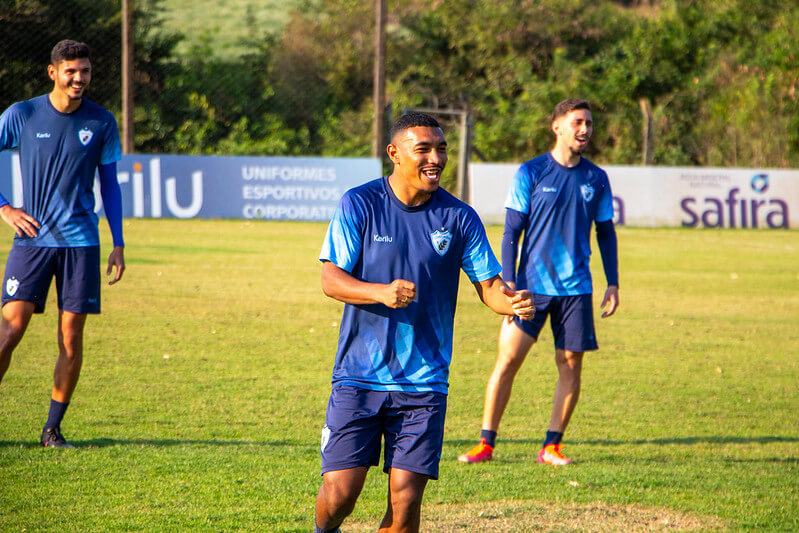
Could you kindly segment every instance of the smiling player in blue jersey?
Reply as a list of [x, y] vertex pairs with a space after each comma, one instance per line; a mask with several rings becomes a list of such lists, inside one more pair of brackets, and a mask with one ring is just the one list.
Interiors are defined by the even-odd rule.
[[[559, 466], [572, 462], [561, 453], [561, 440], [579, 398], [583, 356], [586, 351], [597, 349], [592, 304], [592, 282], [589, 268], [591, 225], [595, 223], [598, 243], [608, 286], [601, 303], [604, 317], [612, 316], [619, 304], [618, 287], [617, 242], [613, 221], [614, 213], [610, 186], [606, 173], [582, 156], [592, 133], [593, 123], [589, 102], [572, 98], [557, 104], [551, 118], [551, 126], [556, 138], [556, 144], [552, 151], [523, 164], [514, 176], [506, 203], [506, 221], [502, 244], [503, 277], [511, 286], [532, 291], [535, 295], [536, 314], [532, 321], [505, 320], [501, 328], [497, 361], [486, 390], [480, 443], [458, 458], [463, 464], [492, 460], [500, 420], [509, 400], [514, 377], [537, 338], [548, 316], [553, 334], [558, 375], [550, 424], [537, 462]], [[523, 232], [524, 236], [517, 270], [518, 241]]]
[[11, 105], [0, 117], [0, 150], [18, 148], [22, 175], [23, 206], [15, 208], [0, 194], [0, 216], [16, 233], [7, 261], [2, 289], [2, 321], [0, 325], [0, 381], [8, 368], [13, 351], [21, 340], [33, 313], [43, 313], [50, 283], [55, 276], [58, 301], [58, 334], [59, 354], [56, 362], [49, 414], [40, 438], [41, 446], [71, 448], [61, 433], [60, 425], [78, 381], [83, 358], [83, 332], [87, 314], [100, 313], [100, 244], [93, 189], [95, 173], [99, 173], [102, 199], [113, 238], [113, 249], [108, 260], [107, 275], [114, 275], [109, 284], [118, 282], [125, 271], [121, 194], [116, 174], [116, 162], [122, 157], [118, 131], [113, 114], [82, 96], [92, 77], [89, 46], [75, 41], [65, 40], [56, 44], [52, 51], [48, 74], [54, 85], [50, 93]]
[[394, 173], [345, 192], [327, 231], [321, 254], [323, 292], [345, 303], [321, 447], [323, 482], [316, 501], [316, 531], [335, 531], [354, 508], [370, 466], [378, 465], [382, 439], [384, 443], [384, 471], [389, 474], [388, 506], [379, 531], [419, 531], [421, 500], [428, 480], [437, 478], [442, 446], [455, 308], [461, 268], [468, 276], [483, 302], [497, 313], [528, 319], [534, 314], [531, 292], [510, 290], [499, 276], [501, 267], [490, 248], [482, 224], [473, 209], [438, 187], [447, 159], [445, 136], [436, 120], [426, 114], [410, 113], [400, 118], [391, 129], [388, 151]]

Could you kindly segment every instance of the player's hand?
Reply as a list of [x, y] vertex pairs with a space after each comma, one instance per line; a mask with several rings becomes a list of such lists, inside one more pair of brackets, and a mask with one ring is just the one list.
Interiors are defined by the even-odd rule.
[[508, 299], [514, 314], [523, 320], [531, 320], [535, 314], [535, 310], [532, 293], [527, 290], [514, 291], [504, 285], [500, 286], [500, 290]]
[[106, 275], [112, 275], [114, 267], [116, 267], [116, 272], [113, 278], [108, 283], [109, 285], [113, 285], [121, 279], [125, 270], [124, 247], [120, 246], [115, 246], [110, 255], [109, 254], [108, 265]]
[[41, 226], [35, 219], [20, 208], [14, 208], [9, 203], [0, 208], [0, 215], [5, 222], [14, 229], [16, 234], [20, 236], [36, 237]]
[[406, 308], [412, 301], [416, 299], [417, 293], [416, 285], [412, 282], [406, 280], [398, 279], [385, 286], [385, 288], [381, 296], [380, 301], [390, 308]]
[[[512, 323], [514, 318], [514, 315], [504, 315], [503, 320], [508, 325]], [[505, 281], [506, 285], [512, 290], [515, 290], [515, 282], [511, 281]]]
[[602, 300], [600, 307], [604, 309], [604, 311], [601, 316], [603, 318], [609, 317], [614, 314], [619, 305], [618, 287], [614, 285], [610, 285], [607, 289]]

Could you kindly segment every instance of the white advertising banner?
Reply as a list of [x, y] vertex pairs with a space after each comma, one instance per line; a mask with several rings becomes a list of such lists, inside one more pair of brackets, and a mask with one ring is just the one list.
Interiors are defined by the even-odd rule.
[[[122, 190], [123, 212], [126, 217], [145, 218], [226, 218], [329, 221], [345, 190], [381, 176], [381, 162], [375, 158], [267, 157], [211, 156], [191, 156], [156, 154], [125, 154], [117, 165], [117, 176]], [[1, 152], [0, 157], [0, 192], [14, 205], [22, 205], [22, 181], [18, 152]], [[95, 185], [95, 211], [103, 209], [99, 188]]]
[[[799, 228], [799, 170], [680, 167], [603, 166], [609, 177], [613, 194], [616, 223], [620, 225], [651, 227], [660, 226], [730, 228]], [[470, 195], [471, 203], [485, 223], [504, 223], [504, 201], [513, 176], [518, 168], [519, 164], [473, 163], [470, 167]]]

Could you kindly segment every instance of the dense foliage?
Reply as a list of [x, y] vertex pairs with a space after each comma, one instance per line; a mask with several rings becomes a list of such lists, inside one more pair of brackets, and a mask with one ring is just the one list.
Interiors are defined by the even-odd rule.
[[[552, 141], [545, 118], [556, 102], [569, 95], [587, 98], [594, 106], [596, 129], [591, 157], [600, 163], [640, 164], [646, 155], [651, 164], [776, 167], [799, 167], [799, 9], [796, 2], [753, 2], [749, 0], [651, 0], [647, 1], [575, 0], [465, 0], [453, 3], [436, 0], [389, 0], [386, 42], [387, 99], [394, 117], [410, 106], [470, 109], [475, 117], [474, 145], [482, 156], [491, 161], [521, 161], [547, 149]], [[136, 1], [136, 150], [185, 153], [365, 156], [371, 152], [374, 15], [372, 3], [359, 0], [308, 0], [294, 11], [280, 34], [264, 37], [253, 30], [245, 39], [247, 55], [231, 58], [216, 53], [211, 39], [179, 56], [174, 48], [182, 36], [169, 34], [159, 23], [159, 0]], [[0, 105], [46, 90], [47, 80], [43, 73], [49, 47], [57, 36], [68, 34], [92, 43], [102, 39], [118, 44], [119, 24], [118, 2], [107, 0], [25, 0], [5, 9], [0, 19], [2, 74], [6, 81], [0, 91]], [[96, 55], [96, 79], [93, 98], [118, 110], [118, 45]], [[15, 42], [30, 42], [32, 33], [44, 36], [38, 49], [22, 52]], [[75, 11], [84, 16], [63, 17]]]

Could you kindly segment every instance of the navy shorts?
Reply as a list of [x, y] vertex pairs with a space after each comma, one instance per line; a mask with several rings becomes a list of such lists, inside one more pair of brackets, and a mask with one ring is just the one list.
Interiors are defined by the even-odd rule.
[[439, 392], [391, 392], [375, 391], [344, 385], [333, 387], [328, 404], [321, 444], [322, 474], [330, 471], [361, 467], [378, 466], [382, 437], [385, 441], [384, 458], [384, 472], [388, 473], [392, 467], [428, 476], [437, 480], [442, 449], [447, 396]]
[[95, 314], [100, 312], [100, 246], [76, 247], [35, 247], [14, 245], [11, 249], [7, 260], [2, 291], [2, 304], [19, 300], [35, 303], [35, 313], [43, 313], [51, 281], [55, 277], [59, 309], [76, 313], [90, 313]]
[[529, 321], [524, 321], [514, 316], [514, 323], [527, 334], [536, 339], [549, 315], [555, 348], [574, 352], [595, 351], [598, 347], [595, 334], [592, 295], [588, 294], [572, 296], [551, 296], [534, 294], [534, 301], [536, 310], [533, 319]]

